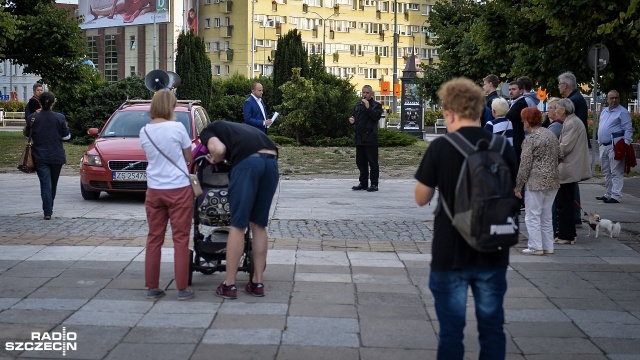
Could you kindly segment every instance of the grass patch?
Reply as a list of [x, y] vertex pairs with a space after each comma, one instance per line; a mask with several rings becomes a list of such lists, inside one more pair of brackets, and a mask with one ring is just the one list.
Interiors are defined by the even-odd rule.
[[[22, 132], [14, 132], [0, 131], [0, 169], [6, 170], [11, 169], [16, 169], [18, 159], [23, 150], [26, 143], [26, 139], [22, 134]], [[64, 146], [67, 157], [68, 169], [77, 172], [79, 169], [79, 161], [87, 147], [86, 145], [74, 145], [68, 142], [64, 142]]]

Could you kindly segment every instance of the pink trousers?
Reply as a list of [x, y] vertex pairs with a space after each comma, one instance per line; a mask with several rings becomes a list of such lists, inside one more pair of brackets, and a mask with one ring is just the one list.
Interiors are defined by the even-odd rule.
[[188, 289], [189, 263], [189, 244], [193, 211], [193, 194], [191, 186], [175, 189], [147, 189], [146, 194], [145, 206], [149, 230], [146, 246], [145, 267], [145, 286], [151, 290], [159, 287], [161, 252], [164, 241], [167, 223], [170, 219], [174, 249], [174, 267], [176, 288], [180, 290]]

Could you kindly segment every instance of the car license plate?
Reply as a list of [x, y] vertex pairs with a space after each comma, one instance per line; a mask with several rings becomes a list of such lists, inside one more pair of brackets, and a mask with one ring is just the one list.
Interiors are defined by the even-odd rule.
[[147, 179], [146, 172], [113, 172], [113, 180], [124, 181], [146, 181]]

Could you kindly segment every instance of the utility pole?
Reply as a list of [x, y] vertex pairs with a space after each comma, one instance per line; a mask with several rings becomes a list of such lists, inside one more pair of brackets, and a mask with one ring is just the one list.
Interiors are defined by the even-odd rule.
[[394, 0], [394, 22], [393, 45], [393, 83], [392, 90], [393, 88], [392, 97], [392, 106], [391, 113], [396, 113], [397, 103], [395, 92], [395, 87], [398, 82], [397, 75], [397, 40], [398, 42], [397, 35], [398, 31], [397, 30], [397, 14], [398, 10], [397, 5], [397, 0]]
[[254, 45], [255, 47], [254, 28], [254, 22], [255, 4], [255, 0], [251, 0], [251, 16], [250, 20], [251, 24], [251, 44], [250, 48], [251, 54], [251, 67], [249, 73], [249, 79], [253, 78], [253, 75], [255, 60]]

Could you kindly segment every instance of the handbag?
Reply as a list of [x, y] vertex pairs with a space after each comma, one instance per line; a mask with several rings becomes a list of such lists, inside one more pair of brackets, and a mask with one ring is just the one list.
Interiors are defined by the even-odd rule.
[[143, 129], [149, 140], [156, 149], [168, 160], [177, 168], [182, 172], [188, 177], [195, 197], [200, 196], [203, 192], [202, 188], [196, 174], [189, 174], [177, 165], [175, 161], [167, 156], [154, 142], [148, 133], [145, 126]]
[[32, 138], [33, 122], [35, 119], [35, 115], [32, 119], [32, 123], [30, 128], [29, 135], [25, 148], [20, 156], [17, 166], [18, 170], [19, 170], [25, 173], [30, 173], [34, 172], [35, 168], [35, 163], [33, 157], [33, 142]]

